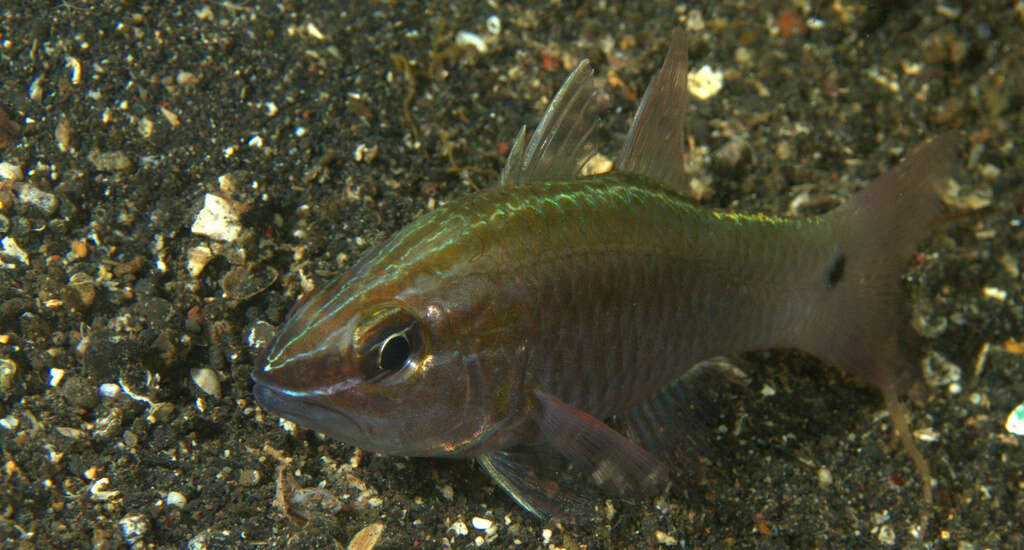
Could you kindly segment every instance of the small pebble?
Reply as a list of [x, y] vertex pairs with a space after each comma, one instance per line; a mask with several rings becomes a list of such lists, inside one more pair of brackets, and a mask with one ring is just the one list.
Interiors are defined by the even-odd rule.
[[480, 530], [487, 530], [493, 525], [493, 521], [486, 518], [480, 517], [474, 517], [471, 519], [471, 523], [474, 528]]
[[238, 481], [240, 485], [249, 487], [257, 485], [260, 481], [261, 477], [259, 470], [251, 469], [244, 469], [239, 472]]
[[15, 376], [17, 372], [17, 364], [12, 360], [8, 358], [0, 358], [0, 391], [5, 391], [11, 387], [14, 381]]
[[599, 153], [590, 157], [581, 169], [580, 174], [586, 176], [607, 173], [613, 168], [613, 161], [608, 157]]
[[818, 471], [818, 480], [819, 486], [823, 486], [822, 487], [830, 485], [833, 481], [833, 477], [830, 471], [826, 467], [821, 467]]
[[655, 530], [655, 538], [656, 542], [660, 545], [672, 546], [678, 544], [678, 540], [674, 537], [663, 532], [659, 530]]
[[8, 415], [0, 420], [0, 426], [8, 430], [12, 431], [17, 428], [20, 422], [19, 422], [18, 418], [12, 415]]
[[982, 288], [984, 297], [1002, 302], [1005, 302], [1007, 297], [1007, 291], [997, 287], [991, 286], [986, 286]]
[[89, 250], [87, 244], [83, 241], [79, 240], [71, 241], [70, 248], [72, 253], [76, 259], [83, 259], [87, 257]]
[[75, 293], [74, 295], [83, 306], [90, 306], [94, 302], [97, 295], [97, 290], [95, 285], [91, 278], [86, 273], [76, 273], [69, 279], [69, 288]]
[[23, 185], [19, 193], [19, 199], [23, 202], [41, 211], [47, 215], [51, 215], [58, 209], [59, 202], [55, 194], [42, 191], [33, 186], [27, 184]]
[[934, 442], [939, 440], [940, 436], [938, 432], [931, 427], [925, 427], [913, 431], [914, 437], [921, 441], [928, 442]]
[[0, 108], [0, 149], [2, 149], [13, 143], [19, 136], [20, 138], [21, 130], [20, 125], [14, 122], [3, 108]]
[[199, 82], [199, 78], [193, 73], [186, 71], [181, 71], [175, 76], [176, 83], [180, 86], [190, 87], [195, 85]]
[[64, 116], [61, 116], [54, 131], [54, 137], [57, 142], [58, 148], [61, 152], [67, 152], [70, 147], [70, 142], [72, 138], [72, 129], [70, 124]]
[[246, 340], [248, 345], [255, 350], [263, 349], [273, 338], [276, 332], [275, 327], [264, 321], [257, 321], [250, 329]]
[[377, 543], [384, 531], [384, 524], [377, 522], [366, 526], [355, 534], [347, 546], [347, 550], [370, 550], [375, 547]]
[[123, 151], [103, 152], [94, 151], [86, 157], [100, 172], [116, 172], [129, 170], [133, 167], [133, 163], [129, 157]]
[[149, 413], [146, 420], [152, 423], [166, 422], [170, 417], [174, 410], [174, 405], [169, 402], [160, 402], [152, 405], [149, 410]]
[[139, 439], [137, 435], [127, 429], [122, 435], [122, 442], [129, 448], [134, 448], [139, 444]]

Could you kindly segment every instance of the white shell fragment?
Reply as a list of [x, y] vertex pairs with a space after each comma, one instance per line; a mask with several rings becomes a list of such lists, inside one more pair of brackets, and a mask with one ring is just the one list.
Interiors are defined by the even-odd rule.
[[101, 396], [107, 398], [111, 398], [115, 397], [120, 394], [121, 390], [120, 386], [116, 384], [112, 383], [104, 383], [99, 386], [98, 391]]
[[70, 71], [69, 79], [72, 85], [77, 85], [81, 83], [82, 79], [82, 66], [80, 61], [76, 58], [67, 54], [66, 57], [65, 65]]
[[20, 247], [13, 237], [7, 236], [0, 240], [0, 256], [5, 256], [13, 259], [25, 265], [29, 265], [29, 257]]
[[191, 376], [194, 383], [203, 391], [207, 394], [219, 398], [221, 395], [220, 381], [215, 371], [210, 368], [200, 368], [191, 370]]
[[474, 528], [480, 530], [487, 530], [493, 525], [493, 521], [486, 518], [480, 517], [474, 517], [471, 519], [471, 523]]
[[488, 32], [493, 35], [497, 35], [501, 33], [502, 27], [502, 23], [500, 18], [496, 15], [490, 15], [486, 20], [485, 24]]
[[1007, 418], [1005, 426], [1007, 431], [1018, 436], [1024, 436], [1024, 402], [1023, 402], [1013, 409]]
[[932, 350], [922, 361], [924, 379], [927, 385], [931, 387], [939, 387], [948, 385], [961, 381], [962, 369], [957, 365], [942, 355]]
[[463, 521], [455, 521], [448, 529], [458, 536], [464, 536], [468, 534], [468, 528]]
[[708, 65], [704, 65], [699, 70], [688, 73], [687, 78], [687, 87], [689, 94], [701, 100], [707, 100], [720, 92], [723, 87], [723, 72], [713, 69]]
[[308, 22], [305, 28], [308, 34], [314, 38], [320, 40], [324, 40], [327, 38], [319, 28], [312, 22]]
[[184, 508], [187, 503], [187, 499], [182, 493], [175, 491], [170, 491], [167, 495], [165, 500], [168, 506], [179, 508]]
[[118, 490], [113, 490], [109, 491], [105, 489], [110, 483], [109, 478], [104, 477], [94, 481], [89, 488], [89, 492], [93, 501], [106, 501], [116, 497], [120, 494]]
[[118, 520], [118, 526], [125, 541], [133, 546], [145, 536], [149, 530], [149, 521], [147, 517], [141, 514], [129, 514]]
[[19, 180], [23, 177], [23, 173], [19, 166], [8, 162], [0, 162], [0, 179], [15, 181]]
[[230, 203], [217, 195], [206, 193], [204, 200], [204, 206], [197, 216], [191, 228], [191, 232], [219, 240], [231, 242], [235, 240], [241, 232], [242, 227], [239, 222], [238, 215]]
[[468, 31], [458, 31], [455, 37], [455, 45], [462, 47], [471, 47], [481, 54], [487, 53], [488, 49], [487, 43], [478, 34]]

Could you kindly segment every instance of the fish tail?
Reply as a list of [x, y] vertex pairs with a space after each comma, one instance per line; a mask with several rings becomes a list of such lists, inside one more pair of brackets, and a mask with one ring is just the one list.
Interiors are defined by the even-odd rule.
[[820, 276], [824, 283], [821, 300], [802, 338], [801, 347], [892, 395], [903, 394], [917, 377], [913, 367], [919, 356], [920, 342], [910, 323], [910, 308], [900, 279], [919, 243], [928, 234], [945, 209], [937, 190], [951, 177], [956, 156], [957, 136], [952, 131], [918, 148], [899, 165], [878, 178], [828, 216], [834, 240]]
[[928, 463], [913, 442], [907, 410], [897, 399], [917, 380], [919, 371], [913, 368], [920, 356], [921, 340], [911, 327], [910, 308], [901, 284], [901, 276], [920, 241], [927, 236], [945, 209], [938, 190], [952, 174], [956, 157], [957, 135], [949, 132], [913, 151], [901, 164], [878, 178], [834, 211], [828, 214], [833, 240], [823, 274], [826, 289], [800, 346], [880, 389], [892, 418], [896, 436], [921, 476], [925, 503], [932, 503], [931, 475]]

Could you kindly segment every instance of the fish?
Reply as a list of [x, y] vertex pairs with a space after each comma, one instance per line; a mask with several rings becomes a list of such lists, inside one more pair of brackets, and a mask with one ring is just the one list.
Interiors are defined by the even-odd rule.
[[598, 121], [593, 67], [584, 59], [566, 79], [530, 136], [520, 129], [496, 184], [456, 199], [422, 215], [360, 258], [348, 271], [300, 299], [256, 362], [252, 375], [254, 398], [263, 410], [356, 447], [390, 456], [471, 458], [524, 509], [541, 518], [579, 521], [601, 516], [601, 494], [654, 495], [699, 466], [706, 438], [705, 359], [760, 349], [796, 347], [876, 387], [893, 403], [918, 377], [913, 366], [922, 346], [913, 329], [900, 279], [916, 249], [946, 211], [938, 192], [951, 176], [957, 155], [956, 135], [949, 132], [925, 144], [829, 213], [801, 218], [719, 210], [701, 206], [686, 194], [687, 47], [683, 31], [673, 32], [664, 61], [643, 95], [612, 171], [585, 177], [581, 170], [595, 150], [589, 139]]

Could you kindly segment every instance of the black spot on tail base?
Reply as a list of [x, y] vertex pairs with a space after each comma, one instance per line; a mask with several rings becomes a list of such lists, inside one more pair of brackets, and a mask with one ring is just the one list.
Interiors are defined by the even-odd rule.
[[833, 260], [826, 274], [826, 283], [828, 288], [833, 288], [843, 279], [845, 272], [845, 263], [846, 261], [845, 254], [839, 253]]

